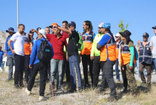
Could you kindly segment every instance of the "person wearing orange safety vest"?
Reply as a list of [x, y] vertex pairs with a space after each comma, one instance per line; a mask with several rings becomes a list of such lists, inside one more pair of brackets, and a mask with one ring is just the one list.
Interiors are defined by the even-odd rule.
[[125, 32], [120, 32], [120, 33], [122, 37], [123, 44], [121, 48], [121, 61], [120, 59], [121, 63], [120, 61], [121, 69], [122, 73], [123, 81], [124, 88], [123, 93], [126, 93], [127, 92], [127, 88], [128, 82], [126, 81], [129, 81], [130, 89], [133, 96], [136, 97], [137, 95], [137, 86], [136, 81], [134, 75], [134, 66], [136, 63], [136, 56], [137, 56], [139, 55], [135, 53], [137, 53], [134, 45], [132, 40], [130, 38], [131, 32], [127, 30], [123, 31]]
[[111, 94], [109, 98], [108, 97], [108, 101], [115, 101], [116, 99], [116, 89], [113, 77], [113, 65], [115, 64], [116, 60], [116, 45], [114, 37], [110, 30], [111, 25], [109, 24], [111, 23], [105, 23], [102, 25], [101, 32], [102, 33], [104, 34], [102, 38], [97, 44], [97, 49], [100, 50], [100, 61], [103, 62], [103, 68], [102, 66], [103, 71], [102, 76], [102, 83], [100, 88], [106, 87], [105, 86], [107, 80], [107, 82], [111, 91]]
[[90, 58], [91, 50], [93, 42], [93, 40], [95, 36], [95, 33], [91, 30], [93, 29], [91, 21], [87, 21], [89, 20], [85, 21], [84, 20], [83, 27], [83, 31], [85, 31], [81, 34], [82, 36], [83, 46], [84, 46], [83, 50], [81, 52], [82, 58], [83, 70], [85, 83], [84, 84], [84, 88], [90, 87], [90, 85], [88, 81], [88, 64], [89, 66], [89, 70], [91, 78], [92, 86], [93, 84], [93, 79], [92, 68], [93, 62]]

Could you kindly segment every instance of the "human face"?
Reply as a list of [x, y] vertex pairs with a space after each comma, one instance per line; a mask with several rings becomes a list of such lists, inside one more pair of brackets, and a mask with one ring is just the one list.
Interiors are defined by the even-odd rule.
[[37, 37], [40, 38], [38, 39], [43, 38], [43, 35], [40, 33], [39, 32]]
[[153, 29], [155, 34], [156, 34], [156, 29]]
[[9, 32], [9, 35], [13, 35], [15, 33]]
[[148, 41], [148, 37], [143, 37], [143, 41], [146, 42]]
[[83, 31], [86, 31], [87, 30], [87, 26], [85, 22], [83, 24]]
[[18, 32], [21, 34], [23, 34], [25, 29], [25, 27], [21, 25], [20, 27], [19, 25]]
[[115, 37], [117, 41], [120, 40], [120, 36], [117, 36]]
[[101, 34], [101, 27], [98, 28], [98, 33]]
[[105, 34], [106, 31], [105, 28], [101, 28], [100, 30], [102, 34]]
[[64, 23], [62, 23], [62, 28], [66, 28], [67, 29], [68, 28], [68, 24]]
[[54, 27], [54, 35], [56, 35], [60, 34], [60, 30], [59, 29]]
[[48, 28], [45, 29], [47, 35], [48, 34], [50, 33], [50, 29]]
[[124, 44], [126, 43], [126, 37], [122, 36], [121, 38]]

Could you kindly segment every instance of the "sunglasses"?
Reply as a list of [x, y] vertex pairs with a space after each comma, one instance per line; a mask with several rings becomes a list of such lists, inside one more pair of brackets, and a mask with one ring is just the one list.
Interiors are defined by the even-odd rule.
[[40, 32], [38, 35], [42, 35]]

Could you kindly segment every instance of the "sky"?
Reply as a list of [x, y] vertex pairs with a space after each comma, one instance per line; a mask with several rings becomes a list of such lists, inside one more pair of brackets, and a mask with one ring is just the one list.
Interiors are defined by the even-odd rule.
[[[26, 25], [25, 32], [28, 33], [30, 29], [35, 29], [38, 27], [45, 28], [45, 27], [50, 25], [55, 22], [59, 24], [60, 26], [62, 25], [62, 21], [67, 20], [68, 22], [72, 21], [76, 22], [76, 30], [80, 32], [84, 31], [83, 30], [83, 23], [85, 20], [89, 20], [92, 22], [93, 26], [93, 30], [97, 35], [98, 31], [98, 26], [101, 22], [110, 23], [111, 23], [111, 30], [114, 34], [118, 33], [120, 29], [118, 25], [120, 22], [120, 20], [124, 20], [124, 24], [129, 24], [128, 29], [131, 33], [132, 33], [131, 38], [134, 42], [136, 44], [138, 40], [143, 40], [142, 36], [144, 32], [146, 32], [150, 35], [150, 39], [154, 34], [154, 33], [152, 29], [153, 26], [156, 26], [156, 13], [155, 8], [156, 4], [156, 0], [19, 0], [19, 23]], [[0, 0], [0, 30], [5, 31], [10, 27], [13, 27], [17, 32], [17, 0]]]

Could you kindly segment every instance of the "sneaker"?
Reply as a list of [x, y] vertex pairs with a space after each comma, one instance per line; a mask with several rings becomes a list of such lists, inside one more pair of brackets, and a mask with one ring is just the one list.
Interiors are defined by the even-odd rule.
[[19, 84], [15, 84], [14, 86], [16, 89], [20, 89], [20, 88]]
[[129, 90], [125, 89], [120, 93], [123, 93], [124, 94], [128, 92], [128, 91]]
[[107, 101], [110, 102], [112, 102], [117, 101], [116, 97], [112, 96], [108, 97]]
[[48, 99], [43, 96], [39, 96], [39, 101], [44, 101]]
[[25, 91], [27, 95], [30, 95], [31, 94], [31, 90], [30, 92], [26, 87]]

